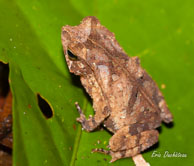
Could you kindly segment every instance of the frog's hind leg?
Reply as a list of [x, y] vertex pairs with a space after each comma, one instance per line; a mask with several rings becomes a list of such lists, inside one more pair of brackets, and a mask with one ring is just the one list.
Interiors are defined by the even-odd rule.
[[123, 135], [118, 135], [115, 137], [114, 137], [115, 135], [111, 138], [109, 143], [110, 147], [111, 150], [109, 154], [113, 157], [112, 158], [111, 162], [113, 162], [121, 158], [131, 157], [136, 155], [148, 148], [154, 144], [158, 141], [158, 136], [159, 134], [157, 130], [147, 130], [132, 136], [129, 134], [123, 133]]
[[155, 102], [158, 106], [161, 112], [160, 115], [162, 119], [165, 123], [169, 123], [173, 121], [173, 117], [171, 113], [168, 108], [168, 107], [160, 90], [156, 84], [149, 75], [145, 72], [144, 73], [142, 81], [147, 82], [144, 86], [144, 87], [147, 91], [145, 92], [152, 97], [153, 101], [155, 101]]
[[128, 150], [119, 151], [115, 152], [111, 150], [106, 150], [102, 148], [95, 148], [97, 149], [93, 149], [92, 152], [96, 152], [101, 153], [107, 155], [111, 155], [112, 158], [110, 162], [111, 163], [119, 159], [128, 157], [135, 156], [137, 154], [138, 148], [135, 148]]
[[106, 150], [102, 148], [97, 148], [92, 150], [92, 152], [96, 152], [101, 153], [107, 155], [111, 155], [112, 158], [110, 162], [111, 163], [119, 159], [129, 157], [136, 156], [134, 155], [138, 154], [138, 147], [135, 148], [127, 150], [124, 150], [115, 152], [111, 150]]
[[109, 146], [110, 150], [100, 149], [93, 149], [92, 152], [97, 152], [110, 155], [112, 156], [112, 160], [109, 162], [113, 162], [119, 159], [123, 158], [132, 157], [138, 154], [148, 148], [154, 144], [158, 141], [158, 136], [159, 134], [157, 130], [147, 130], [132, 136], [130, 133], [125, 133], [124, 131], [127, 131], [125, 126], [121, 131], [123, 132], [122, 135], [119, 131], [110, 139], [109, 144]]
[[158, 103], [158, 105], [161, 111], [161, 116], [162, 120], [166, 123], [169, 123], [173, 121], [173, 117], [167, 106], [167, 105], [161, 92], [158, 90], [156, 93], [155, 97]]

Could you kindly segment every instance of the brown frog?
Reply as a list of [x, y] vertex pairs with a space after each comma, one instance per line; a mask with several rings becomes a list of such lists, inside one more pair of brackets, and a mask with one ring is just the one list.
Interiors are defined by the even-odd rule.
[[75, 103], [80, 115], [80, 117], [76, 119], [82, 124], [83, 129], [89, 132], [94, 130], [101, 124], [114, 134], [109, 141], [109, 150], [99, 149], [92, 150], [94, 151], [112, 155], [112, 162], [120, 158], [131, 157], [136, 155], [148, 148], [157, 142], [159, 133], [155, 128], [159, 127], [162, 121], [166, 123], [172, 122], [173, 119], [162, 94], [154, 81], [140, 65], [140, 61], [138, 57], [129, 57], [116, 41], [114, 34], [109, 31], [108, 29], [101, 25], [98, 19], [92, 16], [90, 16], [83, 19], [80, 25], [76, 26], [69, 26], [69, 25], [62, 27], [62, 43], [66, 59], [70, 72], [80, 76], [81, 82], [84, 87], [93, 100], [93, 106], [95, 113], [94, 117], [90, 116], [87, 120], [78, 104], [79, 103]]

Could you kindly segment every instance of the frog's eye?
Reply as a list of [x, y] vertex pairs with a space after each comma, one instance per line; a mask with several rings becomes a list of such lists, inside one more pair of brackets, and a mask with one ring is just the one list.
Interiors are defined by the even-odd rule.
[[67, 52], [69, 59], [74, 61], [78, 60], [78, 57], [75, 55], [69, 50], [67, 50]]

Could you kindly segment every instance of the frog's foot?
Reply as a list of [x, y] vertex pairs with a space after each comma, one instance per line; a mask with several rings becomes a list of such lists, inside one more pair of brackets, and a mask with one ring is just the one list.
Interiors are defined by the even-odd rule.
[[[112, 157], [111, 161], [109, 162], [111, 163], [119, 159], [127, 157], [135, 156], [137, 153], [138, 148], [137, 150], [137, 148], [129, 149], [131, 150], [126, 150], [115, 152], [110, 150], [106, 150], [102, 148], [95, 148], [97, 149], [93, 149], [92, 152], [92, 153], [95, 152], [101, 153], [107, 155], [111, 155]], [[127, 153], [129, 156], [126, 156]]]
[[[92, 152], [96, 152], [101, 153], [107, 155], [111, 155], [112, 157], [111, 161], [109, 162], [111, 163], [121, 158], [130, 157], [136, 155], [134, 154], [138, 154], [137, 153], [138, 148], [135, 148], [128, 150], [119, 151], [115, 152], [111, 150], [106, 150], [102, 148], [95, 148], [97, 149], [93, 149]], [[130, 156], [126, 156], [127, 153], [129, 155], [130, 153]]]
[[76, 120], [82, 124], [83, 129], [89, 132], [95, 129], [99, 126], [100, 123], [98, 122], [96, 122], [95, 118], [90, 115], [88, 120], [87, 118], [86, 120], [86, 118], [83, 112], [78, 103], [79, 102], [75, 102], [76, 107], [80, 115], [80, 117], [76, 119]]
[[92, 150], [92, 154], [94, 152], [102, 153], [108, 155], [106, 154], [111, 154], [111, 151], [110, 150], [106, 150], [102, 148], [96, 148]]
[[[107, 155], [111, 155], [112, 156], [112, 160], [109, 162], [111, 163], [117, 160], [115, 157], [116, 154], [116, 156], [119, 155], [123, 155], [120, 153], [114, 152], [110, 150], [106, 150], [102, 148], [95, 148], [97, 149], [93, 149], [92, 152], [92, 153], [95, 152], [101, 153]], [[122, 157], [121, 156], [121, 158], [122, 158]]]
[[80, 117], [76, 119], [78, 122], [83, 123], [87, 120], [86, 119], [85, 115], [84, 115], [82, 110], [79, 105], [78, 102], [75, 102], [75, 105], [80, 115]]

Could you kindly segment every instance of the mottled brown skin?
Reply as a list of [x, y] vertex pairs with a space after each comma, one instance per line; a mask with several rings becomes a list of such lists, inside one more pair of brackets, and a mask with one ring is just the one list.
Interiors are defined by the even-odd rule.
[[94, 117], [90, 116], [87, 120], [77, 102], [76, 106], [81, 116], [77, 119], [81, 124], [84, 129], [89, 132], [94, 130], [101, 124], [114, 134], [109, 142], [109, 151], [102, 149], [95, 149], [94, 152], [103, 152], [112, 156], [112, 162], [118, 159], [128, 157], [134, 156], [153, 145], [158, 141], [158, 131], [154, 129], [160, 126], [162, 121], [168, 123], [172, 121], [172, 116], [167, 107], [165, 100], [156, 84], [143, 68], [141, 68], [139, 58], [137, 57], [129, 57], [120, 46], [116, 40], [114, 34], [100, 24], [99, 20], [94, 17], [85, 17], [79, 26], [66, 26], [62, 27], [62, 42], [65, 56], [70, 72], [80, 76], [81, 82], [93, 100], [93, 106], [95, 113]]

